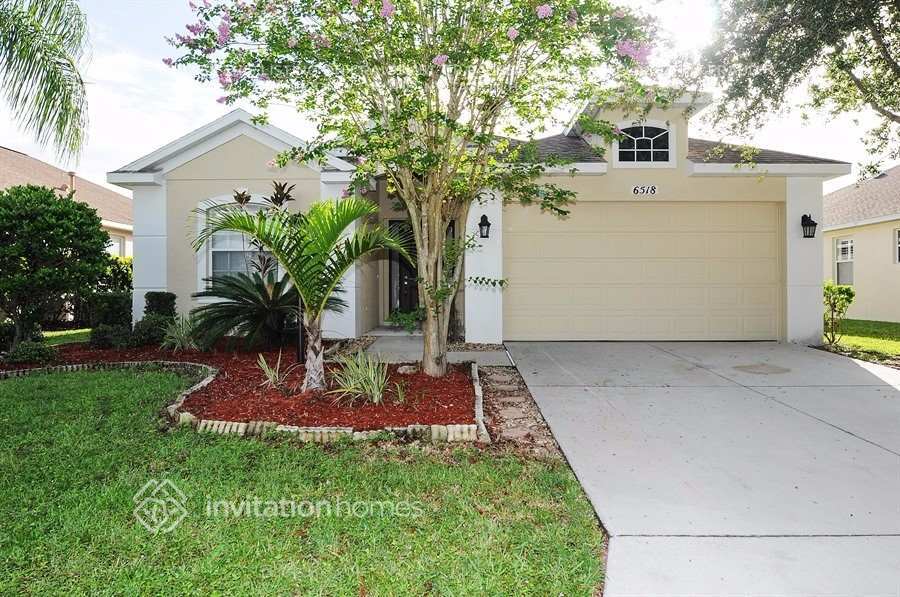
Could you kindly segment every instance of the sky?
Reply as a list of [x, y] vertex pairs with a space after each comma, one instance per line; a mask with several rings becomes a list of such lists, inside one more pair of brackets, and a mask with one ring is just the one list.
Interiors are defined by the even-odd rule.
[[[90, 122], [86, 146], [78, 161], [63, 162], [49, 149], [37, 146], [11, 122], [8, 112], [0, 104], [0, 145], [12, 148], [66, 169], [76, 170], [80, 176], [127, 194], [125, 190], [105, 183], [105, 174], [146, 154], [233, 109], [215, 102], [222, 92], [214, 85], [195, 82], [190, 71], [167, 68], [161, 60], [173, 53], [164, 38], [182, 30], [185, 23], [192, 20], [187, 0], [82, 0], [81, 5], [89, 20], [91, 47], [83, 73], [88, 86], [89, 114]], [[749, 143], [766, 148], [843, 160], [853, 163], [854, 174], [824, 183], [826, 192], [855, 182], [859, 162], [866, 160], [865, 148], [860, 139], [872, 117], [860, 114], [863, 125], [855, 124], [851, 114], [834, 120], [816, 116], [804, 124], [798, 112], [776, 116], [751, 138], [729, 140]], [[622, 3], [654, 14], [675, 42], [678, 52], [696, 52], [713, 37], [716, 13], [713, 0], [622, 0]], [[272, 123], [302, 138], [312, 135], [313, 126], [288, 108], [275, 108], [270, 113]], [[718, 139], [717, 135], [695, 117], [691, 122], [691, 136]]]

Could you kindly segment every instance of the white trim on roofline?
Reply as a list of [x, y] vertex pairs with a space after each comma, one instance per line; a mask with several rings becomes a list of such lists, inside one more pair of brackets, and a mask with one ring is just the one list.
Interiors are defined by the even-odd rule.
[[807, 177], [819, 177], [825, 179], [830, 179], [851, 173], [851, 165], [842, 163], [824, 163], [802, 164], [791, 163], [757, 164], [749, 165], [729, 163], [702, 163], [690, 162], [690, 176], [762, 176], [769, 175]]
[[[306, 144], [303, 140], [273, 125], [260, 125], [252, 123], [252, 116], [245, 110], [238, 108], [219, 118], [136, 160], [118, 169], [116, 173], [141, 171], [170, 161], [173, 157], [206, 140], [238, 124], [242, 123], [267, 135], [287, 147], [300, 146]], [[338, 170], [349, 171], [354, 169], [353, 165], [333, 155], [328, 155], [325, 161], [327, 165]], [[313, 169], [320, 170], [317, 164], [307, 164]]]
[[104, 227], [122, 231], [133, 232], [133, 225], [130, 225], [109, 220], [102, 219], [100, 224]]
[[107, 182], [113, 184], [126, 188], [130, 188], [136, 186], [140, 186], [161, 185], [161, 178], [158, 173], [150, 172], [121, 172], [116, 171], [107, 173]]
[[894, 221], [900, 221], [900, 213], [892, 214], [877, 217], [834, 226], [829, 226], [823, 227], [823, 232], [827, 232], [857, 227]]

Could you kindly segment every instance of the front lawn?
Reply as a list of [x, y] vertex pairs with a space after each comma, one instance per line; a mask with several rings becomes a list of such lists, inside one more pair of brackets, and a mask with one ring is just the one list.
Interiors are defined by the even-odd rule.
[[[563, 463], [536, 461], [472, 448], [458, 449], [392, 445], [348, 444], [324, 447], [300, 444], [286, 437], [264, 440], [199, 434], [185, 428], [173, 431], [160, 428], [157, 412], [190, 382], [170, 373], [110, 371], [55, 374], [0, 381], [0, 417], [5, 435], [0, 454], [0, 593], [243, 593], [344, 595], [351, 594], [592, 594], [602, 582], [602, 537], [591, 509], [570, 470]], [[405, 503], [420, 515], [404, 516], [375, 511], [367, 515], [280, 516], [216, 518], [206, 514], [210, 501], [259, 499], [354, 504]], [[187, 517], [170, 533], [152, 535], [133, 518], [133, 495], [150, 479], [168, 479], [187, 495]]]
[[840, 346], [871, 353], [876, 353], [885, 357], [900, 357], [900, 323], [859, 320], [844, 320], [842, 328], [843, 336], [839, 342]]
[[45, 344], [52, 345], [60, 345], [64, 344], [89, 341], [90, 337], [90, 329], [72, 329], [70, 330], [47, 331], [43, 332], [44, 340]]

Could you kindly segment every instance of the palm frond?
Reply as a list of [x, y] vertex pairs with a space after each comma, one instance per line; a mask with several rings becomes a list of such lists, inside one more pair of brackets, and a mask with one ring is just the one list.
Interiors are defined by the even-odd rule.
[[53, 143], [61, 155], [77, 155], [83, 145], [88, 116], [85, 85], [78, 68], [87, 40], [87, 27], [84, 15], [75, 0], [0, 0], [0, 78], [6, 100], [15, 120], [41, 144]]

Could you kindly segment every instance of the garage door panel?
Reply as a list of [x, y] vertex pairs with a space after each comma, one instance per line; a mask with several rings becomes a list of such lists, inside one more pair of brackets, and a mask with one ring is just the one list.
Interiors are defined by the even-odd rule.
[[508, 207], [504, 213], [504, 276], [510, 282], [504, 292], [504, 336], [508, 340], [567, 339], [599, 340], [694, 339], [777, 339], [781, 337], [783, 304], [782, 205], [774, 203], [656, 203], [597, 203], [576, 205], [568, 219], [561, 220], [532, 208]]

